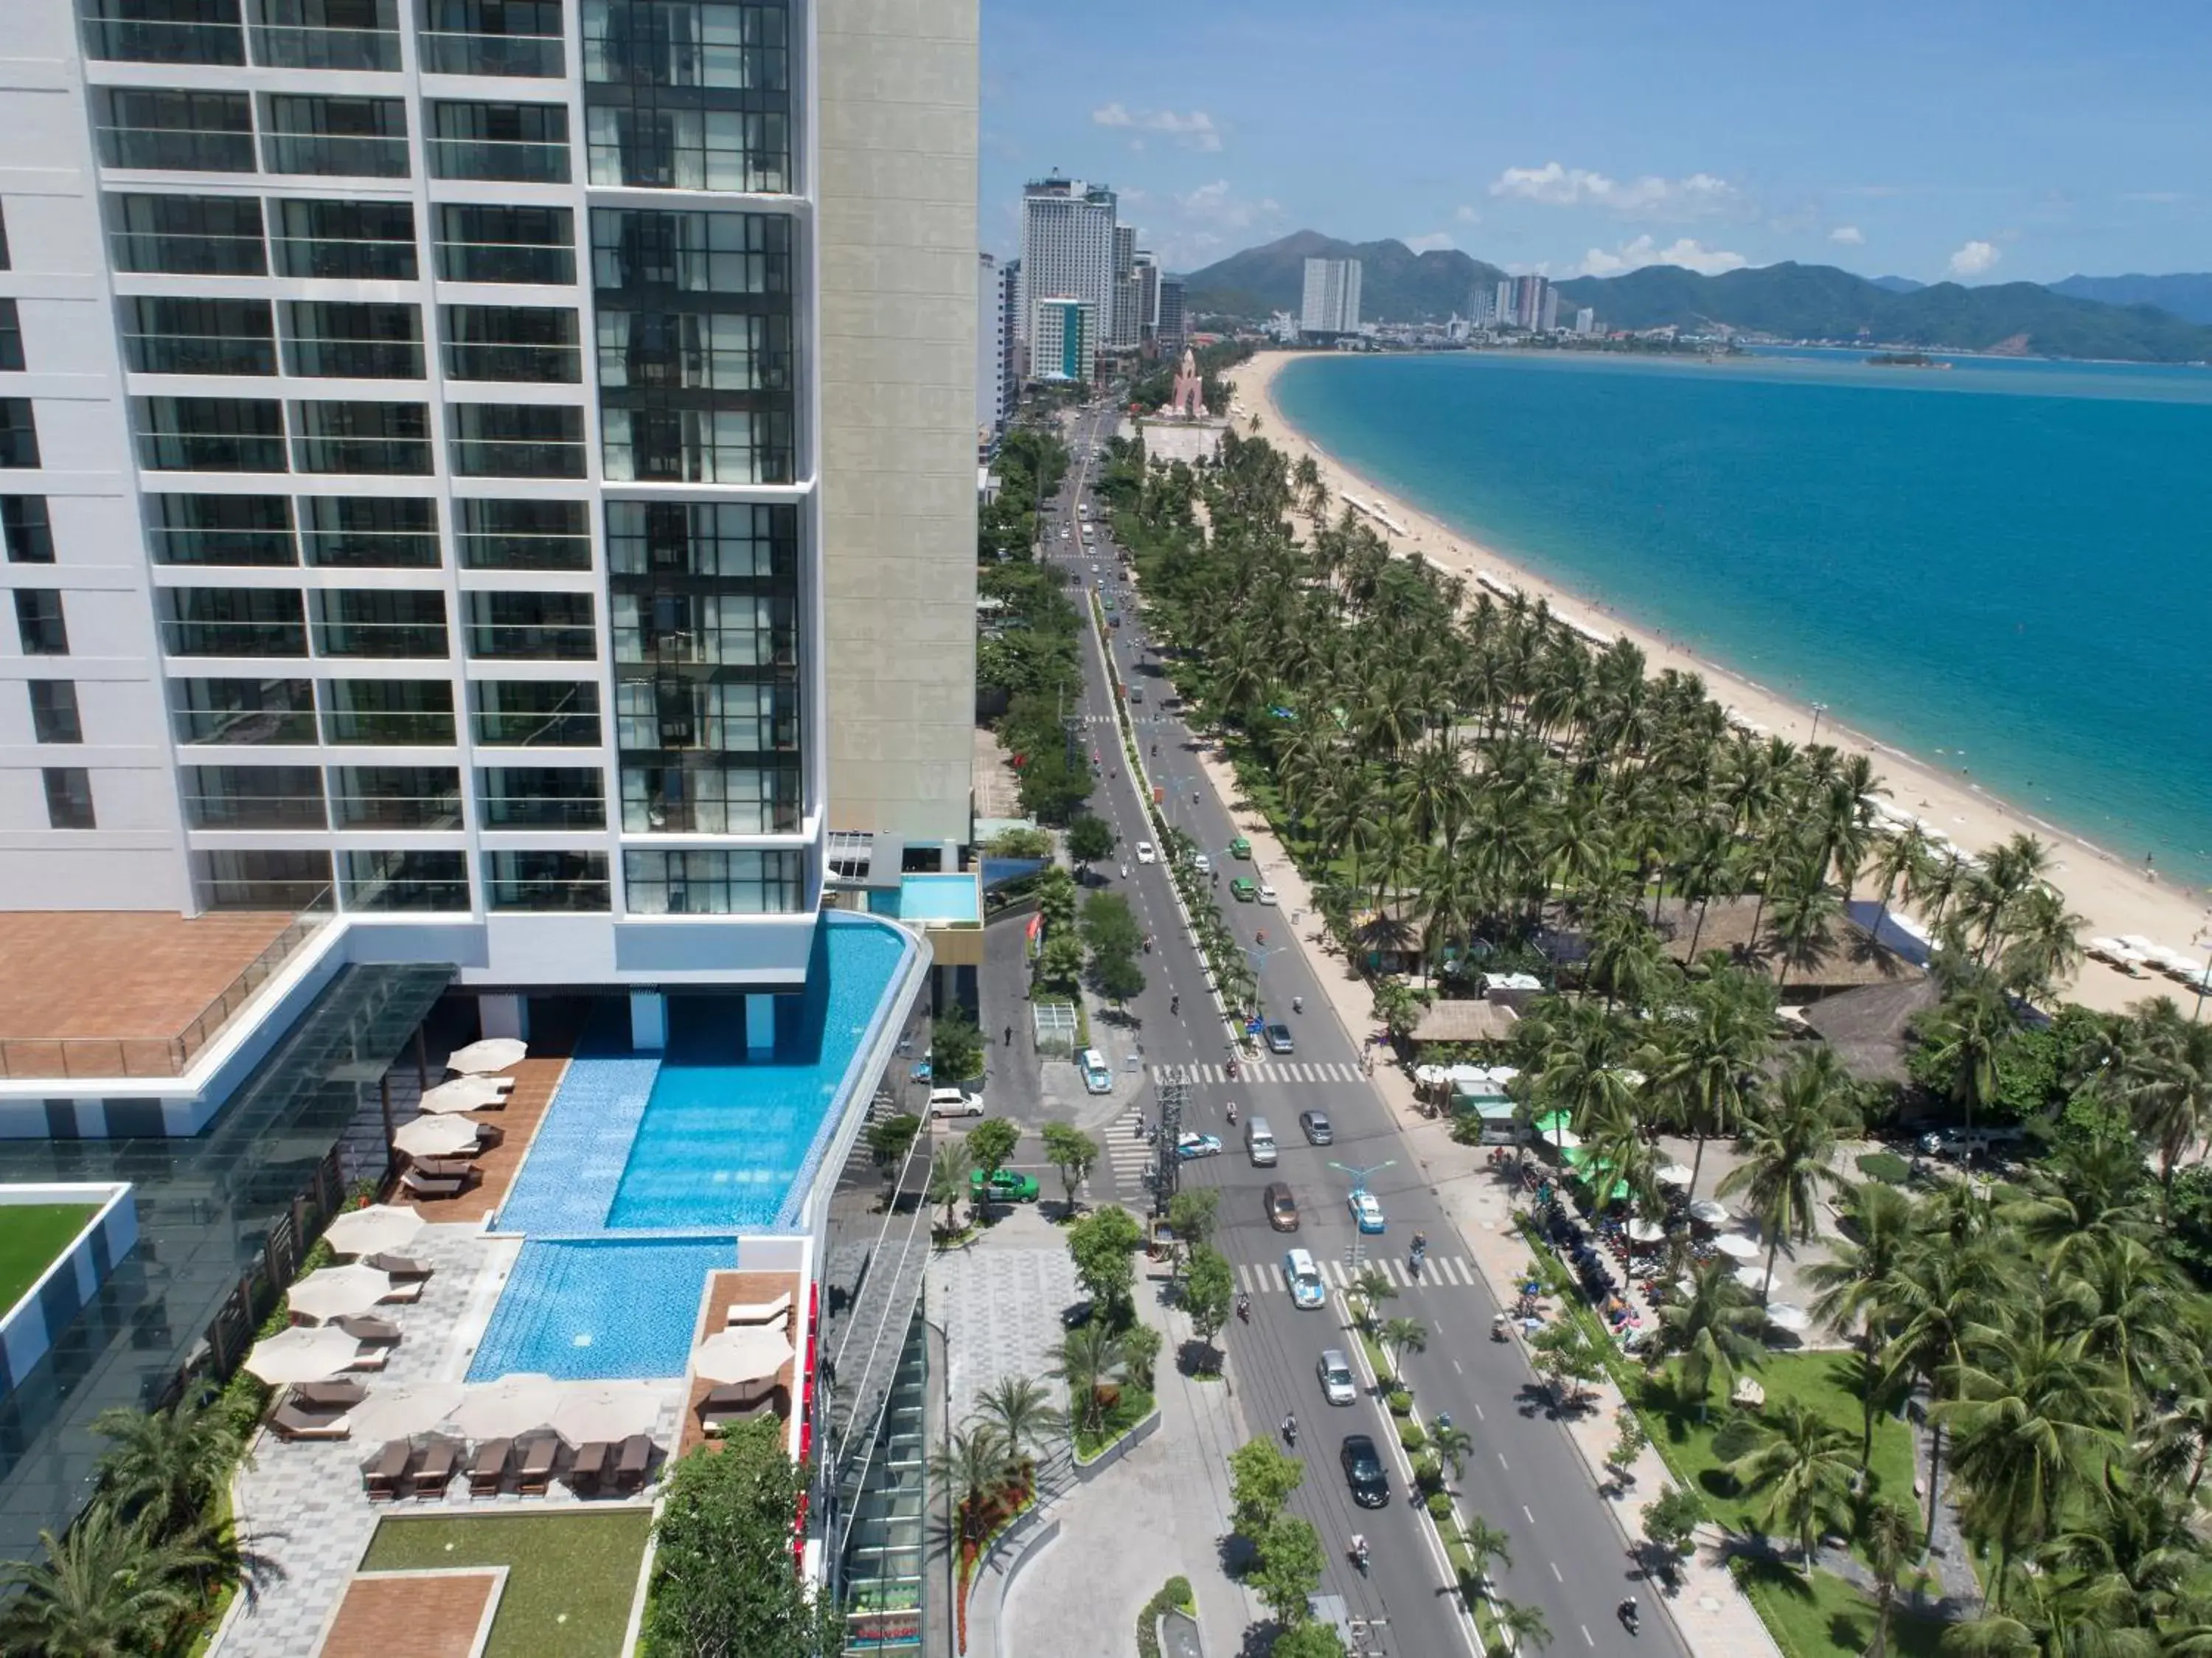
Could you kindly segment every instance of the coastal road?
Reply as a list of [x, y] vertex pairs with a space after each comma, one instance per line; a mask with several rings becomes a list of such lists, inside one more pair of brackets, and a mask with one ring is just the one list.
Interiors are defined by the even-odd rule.
[[[1324, 1347], [1356, 1352], [1340, 1292], [1326, 1310], [1300, 1311], [1289, 1301], [1279, 1265], [1286, 1246], [1310, 1249], [1335, 1288], [1346, 1283], [1363, 1259], [1381, 1267], [1399, 1289], [1383, 1314], [1419, 1319], [1431, 1340], [1403, 1366], [1425, 1418], [1446, 1411], [1474, 1443], [1457, 1488], [1463, 1507], [1511, 1533], [1513, 1565], [1496, 1569], [1502, 1594], [1541, 1609], [1560, 1651], [1619, 1655], [1684, 1652], [1639, 1576], [1575, 1450], [1541, 1406], [1520, 1345], [1490, 1339], [1494, 1306], [1390, 1112], [1360, 1070], [1361, 1045], [1342, 1026], [1290, 937], [1290, 916], [1268, 905], [1224, 903], [1232, 929], [1248, 948], [1269, 936], [1258, 970], [1262, 1008], [1292, 1027], [1296, 1052], [1246, 1062], [1236, 1083], [1222, 1073], [1230, 1043], [1206, 991], [1203, 966], [1182, 931], [1167, 869], [1132, 858], [1126, 881], [1104, 866], [1156, 941], [1129, 1028], [1110, 1038], [1117, 1058], [1136, 1047], [1152, 1077], [1170, 1068], [1191, 1078], [1184, 1126], [1221, 1137], [1224, 1154], [1183, 1165], [1182, 1183], [1221, 1191], [1219, 1245], [1254, 1301], [1251, 1323], [1229, 1326], [1230, 1377], [1249, 1434], [1274, 1434], [1286, 1412], [1297, 1414], [1307, 1477], [1292, 1506], [1317, 1525], [1331, 1562], [1324, 1591], [1343, 1594], [1354, 1616], [1386, 1619], [1385, 1650], [1425, 1656], [1468, 1649], [1469, 1638], [1430, 1527], [1408, 1502], [1392, 1423], [1371, 1396], [1348, 1408], [1326, 1405], [1315, 1371]], [[1048, 558], [1091, 588], [1095, 560], [1125, 620], [1106, 634], [1126, 682], [1146, 686], [1135, 727], [1158, 779], [1170, 787], [1169, 814], [1223, 869], [1221, 892], [1237, 873], [1259, 873], [1227, 857], [1235, 824], [1199, 770], [1192, 734], [1158, 703], [1166, 682], [1143, 674], [1149, 630], [1129, 598], [1103, 523], [1095, 557], [1049, 533]], [[1085, 648], [1085, 720], [1108, 777], [1091, 803], [1129, 847], [1154, 835], [1123, 762], [1096, 634]], [[1353, 1507], [1337, 1460], [1341, 1436], [1354, 1431], [1373, 1436], [1392, 1468], [1393, 1503], [1381, 1512]], [[1063, 521], [1072, 523], [1111, 416], [1079, 419]], [[1346, 1208], [1352, 1169], [1363, 1169], [1389, 1220], [1385, 1234], [1360, 1240]], [[1263, 1188], [1275, 1179], [1290, 1185], [1302, 1216], [1297, 1234], [1273, 1232], [1261, 1210]], [[1243, 1152], [1242, 1130], [1255, 1114], [1267, 1118], [1281, 1151], [1275, 1167], [1255, 1167]], [[1651, 1612], [1640, 1638], [1626, 1635], [1613, 1609], [1631, 1592]], [[1335, 1131], [1333, 1145], [1310, 1146], [1298, 1125], [1306, 1110], [1326, 1111]], [[1430, 1236], [1429, 1269], [1417, 1283], [1406, 1272], [1407, 1247], [1415, 1229]], [[1366, 1579], [1352, 1570], [1342, 1552], [1355, 1531], [1369, 1537], [1374, 1560]], [[1141, 1210], [1146, 1194], [1125, 1189], [1122, 1198]], [[1240, 1126], [1225, 1121], [1230, 1100], [1238, 1103]]]

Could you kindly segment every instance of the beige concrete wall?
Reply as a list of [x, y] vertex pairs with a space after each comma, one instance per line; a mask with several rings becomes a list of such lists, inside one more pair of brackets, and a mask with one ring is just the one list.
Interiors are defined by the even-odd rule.
[[825, 0], [817, 9], [822, 497], [830, 827], [902, 833], [910, 839], [966, 839], [969, 830], [974, 707], [976, 513], [975, 395], [978, 0]]

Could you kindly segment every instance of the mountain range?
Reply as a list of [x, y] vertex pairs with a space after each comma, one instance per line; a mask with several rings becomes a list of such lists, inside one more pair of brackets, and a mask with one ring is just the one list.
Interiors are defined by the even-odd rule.
[[[1870, 280], [1838, 268], [1785, 263], [1709, 277], [1680, 267], [1654, 265], [1611, 277], [1582, 277], [1559, 283], [1563, 308], [1591, 306], [1607, 326], [1632, 329], [1723, 326], [1793, 339], [1837, 339], [2050, 357], [2156, 362], [2212, 361], [2212, 328], [2118, 286], [2107, 297], [2078, 289], [2148, 283], [2174, 302], [2187, 302], [2186, 283], [2203, 283], [2206, 307], [2212, 309], [2212, 277], [2075, 277], [2051, 287], [2022, 282], [1969, 288], [1950, 282], [1922, 286], [1897, 277]], [[1363, 316], [1396, 321], [1437, 321], [1468, 312], [1470, 296], [1506, 275], [1501, 269], [1454, 249], [1415, 253], [1396, 240], [1352, 244], [1305, 229], [1194, 271], [1185, 278], [1187, 310], [1259, 319], [1276, 310], [1297, 310], [1302, 296], [1304, 261], [1310, 256], [1361, 259]]]
[[2075, 275], [2050, 285], [2052, 291], [2075, 297], [2120, 305], [2148, 304], [2193, 322], [2212, 326], [2212, 272], [2154, 276], [2135, 274], [2103, 277]]

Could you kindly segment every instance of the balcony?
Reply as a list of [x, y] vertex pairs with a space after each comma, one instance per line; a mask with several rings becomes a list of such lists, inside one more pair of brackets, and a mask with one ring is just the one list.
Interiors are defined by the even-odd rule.
[[101, 126], [96, 129], [100, 162], [108, 168], [171, 171], [251, 173], [256, 170], [253, 140], [251, 131], [228, 131], [157, 127]]
[[237, 22], [141, 20], [82, 16], [84, 55], [97, 61], [238, 66], [245, 64], [243, 30]]
[[443, 180], [540, 183], [567, 183], [570, 178], [569, 150], [567, 143], [527, 140], [432, 137], [426, 145], [432, 177]]
[[397, 72], [401, 66], [398, 32], [388, 29], [257, 24], [252, 30], [255, 64], [265, 68]]
[[163, 650], [173, 657], [303, 658], [308, 655], [305, 623], [290, 621], [165, 619], [160, 624]]
[[416, 37], [422, 72], [431, 74], [559, 79], [565, 72], [565, 40], [561, 34], [517, 34], [421, 31]]
[[406, 178], [409, 174], [407, 146], [404, 137], [324, 134], [270, 131], [262, 136], [267, 172], [277, 174], [392, 178]]
[[127, 366], [134, 372], [158, 375], [273, 375], [277, 372], [273, 339], [260, 335], [197, 335], [125, 332], [123, 337]]

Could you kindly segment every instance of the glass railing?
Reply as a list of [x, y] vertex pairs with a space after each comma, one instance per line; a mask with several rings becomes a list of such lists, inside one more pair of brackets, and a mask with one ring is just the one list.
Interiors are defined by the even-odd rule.
[[431, 450], [428, 440], [303, 436], [293, 440], [295, 470], [312, 473], [362, 475], [428, 475], [431, 470]]
[[325, 531], [303, 530], [307, 564], [316, 568], [437, 568], [441, 559], [440, 541], [435, 533]]
[[561, 35], [495, 34], [420, 32], [416, 35], [421, 69], [424, 73], [517, 77], [557, 78], [565, 73], [564, 40]]
[[507, 747], [597, 747], [600, 741], [600, 722], [596, 713], [571, 713], [478, 710], [475, 716], [475, 739], [478, 745]]
[[460, 798], [457, 791], [428, 795], [333, 795], [331, 803], [332, 823], [338, 829], [399, 829], [457, 830], [463, 827]]
[[173, 724], [178, 743], [191, 746], [269, 746], [313, 745], [317, 741], [314, 715], [309, 710], [174, 710]]
[[300, 623], [165, 620], [160, 625], [165, 653], [176, 657], [305, 657], [308, 655], [306, 626]]
[[291, 533], [284, 530], [197, 530], [155, 529], [151, 535], [156, 564], [173, 566], [289, 567], [298, 562]]
[[277, 236], [272, 238], [278, 274], [296, 277], [322, 279], [415, 280], [418, 273], [416, 244], [410, 241], [313, 240]]
[[443, 180], [563, 183], [570, 180], [569, 150], [566, 142], [433, 137], [427, 144], [431, 175]]
[[98, 61], [241, 65], [245, 63], [243, 32], [238, 23], [145, 21], [87, 17], [82, 19], [85, 56]]
[[189, 826], [197, 830], [258, 829], [321, 830], [327, 826], [325, 804], [322, 796], [215, 795], [186, 795], [185, 801]]
[[457, 880], [372, 877], [358, 878], [349, 875], [343, 883], [343, 900], [348, 911], [374, 912], [399, 912], [467, 913], [471, 907], [470, 887], [465, 876]]
[[610, 907], [610, 882], [605, 878], [542, 879], [524, 878], [508, 881], [494, 879], [488, 882], [488, 906], [494, 911], [606, 911]]
[[409, 176], [407, 144], [404, 137], [266, 132], [262, 136], [267, 171], [278, 174], [401, 178]]
[[599, 798], [481, 795], [479, 800], [483, 827], [507, 829], [596, 829], [605, 827], [605, 813], [603, 801]]
[[439, 659], [448, 655], [447, 633], [443, 623], [384, 623], [325, 620], [315, 625], [316, 654], [321, 657], [368, 659]]
[[476, 477], [581, 479], [586, 476], [586, 449], [582, 442], [537, 440], [487, 440], [457, 438], [452, 440], [453, 467], [457, 475]]
[[277, 372], [273, 339], [257, 336], [213, 336], [127, 333], [124, 335], [127, 366], [134, 371], [146, 374], [194, 375], [272, 375]]
[[463, 533], [457, 537], [463, 566], [469, 569], [520, 570], [583, 570], [590, 568], [591, 546], [588, 537], [576, 536]]
[[422, 379], [424, 375], [424, 357], [421, 344], [410, 342], [294, 338], [286, 341], [290, 373], [304, 377], [373, 379]]
[[574, 256], [570, 247], [538, 244], [497, 244], [440, 242], [435, 248], [439, 275], [446, 281], [505, 284], [573, 285], [576, 277]]
[[111, 254], [118, 270], [133, 273], [209, 275], [263, 275], [267, 268], [263, 245], [259, 236], [118, 231], [110, 235]]
[[595, 627], [589, 624], [531, 624], [524, 625], [471, 624], [468, 629], [468, 649], [471, 657], [495, 660], [527, 660], [535, 658], [568, 661], [591, 660], [595, 654]]
[[448, 344], [447, 347], [447, 375], [455, 380], [545, 383], [577, 383], [580, 374], [580, 348], [572, 345]]
[[153, 170], [252, 173], [257, 169], [251, 132], [208, 131], [190, 129], [101, 126], [96, 129], [101, 163], [110, 168]]
[[258, 24], [253, 27], [253, 50], [256, 64], [262, 67], [318, 70], [396, 71], [400, 68], [399, 34], [390, 30]]
[[283, 441], [280, 437], [141, 431], [137, 436], [142, 466], [152, 471], [204, 471], [281, 473], [288, 470]]
[[456, 742], [454, 716], [447, 711], [349, 711], [325, 710], [322, 716], [325, 741], [334, 746], [452, 747]]

